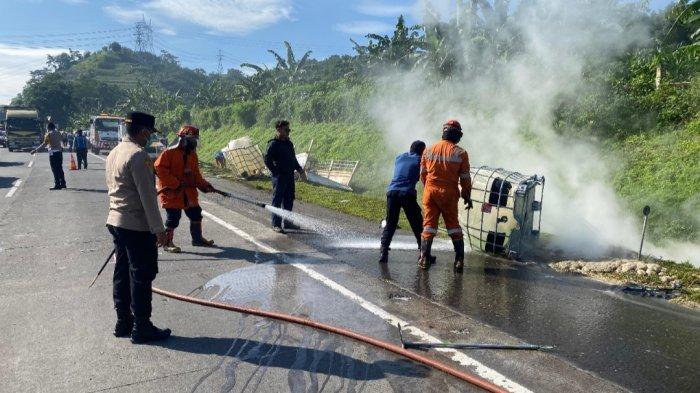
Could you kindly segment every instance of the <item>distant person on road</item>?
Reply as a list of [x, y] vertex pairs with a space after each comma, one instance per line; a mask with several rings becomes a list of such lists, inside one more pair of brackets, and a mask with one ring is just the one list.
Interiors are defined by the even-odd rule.
[[[272, 175], [273, 195], [272, 202], [272, 206], [279, 208], [281, 207], [285, 210], [292, 211], [295, 197], [295, 184], [294, 171], [299, 172], [301, 180], [306, 181], [306, 175], [296, 158], [294, 146], [289, 137], [291, 131], [289, 122], [285, 120], [276, 121], [275, 127], [277, 136], [269, 141], [264, 159], [266, 165]], [[283, 224], [282, 217], [272, 213], [272, 227], [275, 232], [281, 233], [285, 233], [285, 229], [299, 229], [298, 226], [285, 220]]]
[[223, 150], [219, 150], [215, 153], [214, 157], [217, 167], [222, 169], [226, 167], [226, 161], [225, 156], [223, 152]]
[[423, 217], [420, 206], [417, 202], [416, 185], [420, 178], [420, 166], [421, 158], [426, 147], [424, 142], [417, 140], [411, 144], [409, 152], [396, 156], [393, 177], [387, 189], [387, 213], [381, 240], [379, 263], [387, 263], [391, 242], [397, 227], [402, 208], [408, 220], [417, 242], [418, 251], [420, 252]]
[[87, 138], [83, 135], [83, 131], [81, 129], [77, 129], [76, 135], [73, 139], [71, 143], [75, 149], [77, 158], [77, 162], [78, 170], [80, 170], [83, 165], [86, 170], [88, 167], [87, 158], [88, 146], [88, 142]]
[[54, 177], [54, 187], [50, 188], [50, 190], [58, 190], [66, 188], [65, 176], [62, 165], [63, 159], [63, 154], [62, 135], [57, 131], [54, 123], [49, 123], [47, 127], [48, 131], [45, 136], [43, 143], [30, 152], [33, 156], [38, 151], [48, 146], [48, 151], [51, 169]]
[[126, 337], [130, 335], [132, 343], [142, 343], [168, 338], [172, 332], [168, 329], [160, 329], [151, 324], [152, 298], [151, 285], [158, 272], [158, 246], [165, 244], [166, 238], [165, 230], [158, 205], [153, 164], [148, 154], [144, 149], [148, 143], [151, 134], [158, 131], [154, 128], [155, 118], [149, 114], [133, 111], [126, 116], [127, 133], [107, 157], [105, 172], [110, 205], [107, 221], [107, 227], [113, 238], [115, 248], [116, 260], [113, 281], [113, 296], [117, 319], [113, 335], [117, 337]]
[[167, 218], [165, 223], [167, 239], [164, 247], [164, 251], [177, 253], [182, 250], [173, 243], [174, 231], [179, 225], [183, 209], [190, 222], [190, 232], [193, 246], [210, 247], [214, 246], [214, 241], [205, 239], [202, 233], [202, 210], [198, 202], [198, 190], [207, 193], [214, 190], [213, 186], [204, 179], [200, 172], [198, 158], [196, 151], [199, 135], [199, 129], [190, 125], [184, 125], [178, 132], [179, 141], [159, 155], [155, 163], [155, 169], [157, 177], [157, 187], [160, 198], [161, 205], [166, 211]]
[[420, 178], [424, 186], [423, 205], [425, 209], [419, 266], [423, 269], [428, 269], [431, 264], [431, 249], [434, 238], [437, 233], [439, 217], [443, 217], [448, 234], [452, 239], [455, 252], [454, 271], [462, 273], [464, 264], [464, 246], [463, 233], [459, 223], [458, 210], [459, 198], [463, 198], [468, 210], [472, 208], [471, 195], [471, 184], [469, 160], [467, 152], [457, 145], [463, 136], [462, 128], [459, 122], [455, 120], [449, 120], [443, 125], [442, 140], [426, 149], [421, 159]]

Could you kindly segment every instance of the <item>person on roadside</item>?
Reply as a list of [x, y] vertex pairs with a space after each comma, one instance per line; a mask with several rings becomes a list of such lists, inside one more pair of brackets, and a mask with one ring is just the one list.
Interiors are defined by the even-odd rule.
[[457, 120], [449, 120], [443, 125], [442, 140], [426, 149], [422, 156], [420, 170], [420, 178], [424, 187], [424, 191], [422, 200], [425, 211], [421, 244], [421, 253], [419, 259], [419, 266], [423, 269], [428, 269], [431, 264], [431, 249], [434, 237], [437, 233], [439, 217], [443, 217], [448, 234], [452, 240], [455, 252], [454, 271], [462, 273], [464, 264], [464, 245], [463, 234], [458, 217], [458, 204], [461, 196], [468, 210], [472, 208], [471, 195], [471, 183], [469, 159], [466, 151], [457, 145], [463, 136], [461, 125]]
[[[293, 143], [289, 140], [289, 135], [291, 131], [290, 124], [287, 120], [280, 120], [275, 123], [276, 137], [268, 141], [268, 145], [264, 159], [265, 164], [270, 171], [272, 176], [273, 193], [272, 206], [278, 208], [282, 208], [288, 211], [292, 211], [295, 197], [295, 182], [294, 171], [298, 172], [302, 181], [306, 181], [306, 175], [303, 169], [297, 160]], [[275, 232], [284, 234], [286, 229], [296, 230], [300, 227], [287, 220], [283, 220], [281, 216], [272, 213], [272, 227]]]
[[54, 179], [54, 186], [49, 190], [58, 190], [66, 188], [65, 174], [62, 166], [63, 158], [63, 152], [62, 135], [56, 128], [55, 123], [49, 123], [47, 127], [48, 132], [46, 134], [43, 143], [31, 151], [30, 154], [34, 155], [38, 151], [46, 147], [48, 147], [49, 160]]
[[113, 279], [113, 296], [117, 319], [113, 334], [117, 337], [131, 336], [131, 341], [136, 344], [165, 339], [171, 335], [170, 329], [159, 329], [151, 323], [152, 303], [152, 283], [158, 272], [158, 246], [165, 244], [166, 235], [158, 204], [152, 160], [144, 149], [152, 133], [158, 132], [155, 128], [155, 118], [149, 114], [138, 112], [130, 112], [126, 118], [127, 132], [120, 143], [110, 152], [106, 160], [105, 174], [109, 199], [109, 212], [106, 224], [114, 242], [116, 261]]
[[69, 133], [68, 134], [68, 146], [69, 152], [73, 152], [74, 144], [73, 145], [75, 135], [73, 135], [75, 134], [71, 132]]
[[178, 132], [178, 143], [169, 148], [159, 155], [155, 163], [155, 168], [157, 179], [157, 187], [160, 198], [161, 205], [166, 211], [167, 218], [165, 223], [167, 239], [163, 249], [168, 252], [178, 253], [182, 250], [173, 243], [174, 231], [179, 225], [183, 209], [190, 222], [190, 232], [193, 246], [208, 247], [214, 246], [214, 241], [205, 239], [202, 234], [202, 210], [198, 202], [198, 190], [206, 193], [214, 191], [213, 186], [204, 179], [199, 168], [199, 162], [196, 152], [199, 136], [199, 129], [190, 125], [183, 125]]
[[399, 218], [402, 208], [406, 216], [416, 239], [418, 251], [420, 252], [421, 242], [421, 234], [423, 230], [423, 217], [421, 209], [417, 201], [416, 185], [420, 178], [420, 166], [421, 158], [426, 147], [424, 142], [417, 140], [411, 144], [409, 152], [398, 155], [395, 160], [394, 173], [391, 181], [387, 189], [387, 208], [381, 240], [379, 263], [388, 263], [388, 255], [393, 237], [398, 225]]
[[75, 150], [77, 159], [77, 166], [79, 171], [83, 166], [86, 170], [88, 167], [87, 158], [88, 146], [88, 142], [87, 138], [83, 135], [83, 131], [80, 129], [78, 129], [75, 136], [72, 141], [72, 145]]
[[218, 168], [223, 169], [226, 167], [226, 159], [223, 150], [222, 151], [221, 149], [216, 152], [214, 156], [215, 162]]

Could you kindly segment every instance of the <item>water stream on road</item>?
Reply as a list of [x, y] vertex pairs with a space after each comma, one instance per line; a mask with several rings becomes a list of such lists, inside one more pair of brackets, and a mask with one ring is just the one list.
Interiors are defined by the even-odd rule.
[[[333, 224], [298, 213], [267, 205], [266, 204], [265, 209], [305, 229], [313, 231], [331, 240], [330, 246], [337, 248], [354, 249], [379, 249], [380, 243], [378, 236], [369, 236], [351, 232], [339, 224]], [[396, 235], [391, 244], [391, 249], [396, 250], [417, 250], [418, 246], [414, 237], [403, 235]], [[441, 239], [435, 239], [433, 246], [433, 250], [444, 251], [449, 251], [453, 249], [451, 242]]]

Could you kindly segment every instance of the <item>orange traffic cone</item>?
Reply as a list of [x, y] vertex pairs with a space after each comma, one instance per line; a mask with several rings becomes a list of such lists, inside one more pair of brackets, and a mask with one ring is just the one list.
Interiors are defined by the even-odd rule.
[[76, 162], [74, 158], [73, 154], [70, 154], [70, 164], [69, 169], [72, 170], [77, 170], [77, 167]]

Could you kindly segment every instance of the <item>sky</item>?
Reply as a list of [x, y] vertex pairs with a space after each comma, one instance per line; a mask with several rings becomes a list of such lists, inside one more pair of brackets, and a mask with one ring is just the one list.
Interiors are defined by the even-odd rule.
[[[0, 104], [7, 103], [20, 92], [29, 77], [29, 71], [43, 67], [47, 55], [61, 53], [68, 49], [95, 50], [115, 41], [129, 47], [134, 47], [134, 26], [140, 19], [149, 22], [153, 30], [153, 49], [157, 54], [163, 49], [178, 56], [183, 65], [192, 68], [199, 67], [214, 73], [218, 67], [220, 50], [223, 69], [237, 68], [245, 62], [274, 67], [274, 60], [268, 49], [284, 52], [283, 40], [289, 41], [298, 55], [310, 49], [314, 58], [322, 59], [334, 54], [353, 53], [350, 38], [363, 43], [367, 33], [385, 34], [392, 31], [398, 15], [405, 14], [410, 25], [420, 22], [421, 0], [363, 0], [353, 1], [331, 0], [61, 0], [0, 0]], [[445, 14], [454, 0], [432, 0], [433, 4]], [[662, 9], [675, 0], [650, 0], [650, 9]]]

